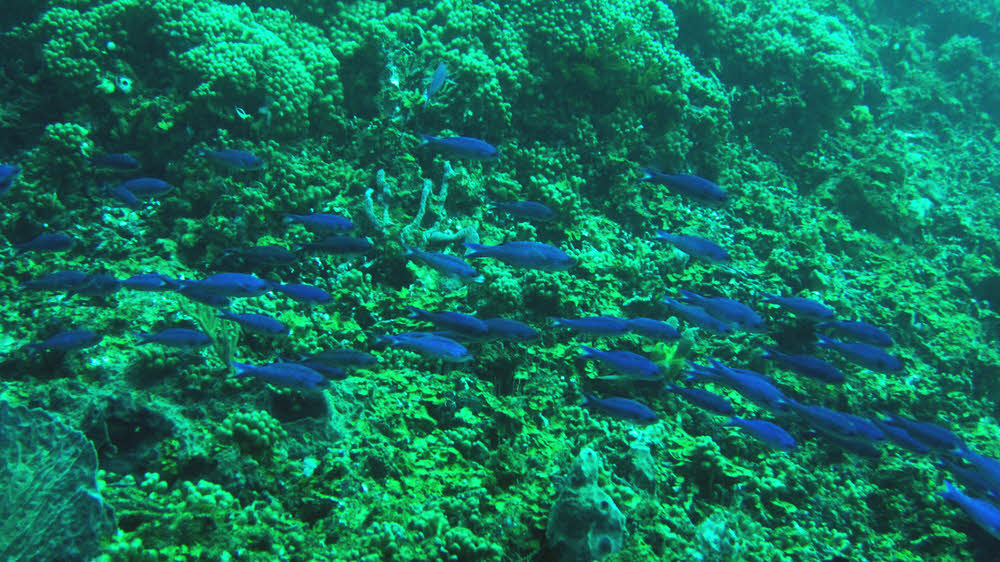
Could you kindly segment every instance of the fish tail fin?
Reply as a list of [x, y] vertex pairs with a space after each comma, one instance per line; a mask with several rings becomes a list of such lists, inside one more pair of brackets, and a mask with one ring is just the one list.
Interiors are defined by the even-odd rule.
[[241, 377], [250, 376], [250, 372], [253, 368], [253, 366], [247, 364], [243, 364], [234, 361], [229, 363], [229, 366], [235, 370], [234, 375], [236, 377]]
[[647, 167], [640, 167], [640, 170], [643, 174], [643, 176], [639, 178], [639, 181], [651, 181], [654, 177], [652, 169]]
[[462, 244], [470, 251], [464, 256], [467, 258], [474, 258], [483, 257], [487, 255], [488, 246], [480, 244], [466, 242]]
[[822, 334], [816, 334], [818, 340], [816, 343], [817, 346], [830, 346], [834, 340]]
[[598, 399], [592, 395], [586, 393], [582, 393], [584, 400], [581, 406], [585, 407], [589, 406], [598, 401]]
[[424, 311], [416, 307], [407, 305], [406, 308], [408, 311], [408, 318], [413, 319], [421, 318]]
[[485, 281], [485, 277], [483, 275], [479, 275], [469, 280], [472, 282], [477, 283], [482, 283]]
[[135, 332], [131, 334], [140, 340], [136, 345], [145, 345], [151, 343], [151, 334]]
[[584, 345], [580, 345], [580, 347], [584, 352], [581, 357], [586, 358], [596, 358], [600, 356], [602, 352], [598, 350]]
[[425, 134], [419, 134], [421, 141], [420, 148], [436, 142], [438, 138], [431, 135]]

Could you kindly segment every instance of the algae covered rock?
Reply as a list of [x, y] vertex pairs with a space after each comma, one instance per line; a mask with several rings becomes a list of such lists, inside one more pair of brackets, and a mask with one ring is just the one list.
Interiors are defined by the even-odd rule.
[[607, 493], [600, 489], [597, 482], [601, 458], [592, 450], [586, 447], [581, 452], [570, 471], [558, 498], [551, 511], [546, 533], [547, 540], [557, 559], [568, 562], [598, 560], [621, 550], [624, 537], [625, 518]]
[[96, 477], [97, 459], [93, 445], [79, 432], [60, 422], [44, 410], [10, 406], [7, 402], [0, 402], [0, 481], [4, 482], [5, 491], [0, 502], [0, 559], [13, 561], [28, 560], [87, 560], [96, 555], [100, 538], [112, 534], [116, 526], [112, 509], [100, 496]]

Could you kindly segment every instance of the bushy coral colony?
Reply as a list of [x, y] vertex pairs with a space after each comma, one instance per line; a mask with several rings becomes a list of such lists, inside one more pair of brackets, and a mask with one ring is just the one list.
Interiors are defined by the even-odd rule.
[[14, 560], [443, 560], [992, 560], [1000, 537], [1000, 393], [998, 229], [1000, 34], [987, 2], [871, 2], [840, 0], [616, 0], [479, 2], [132, 0], [10, 0], [0, 12], [4, 57], [0, 70], [0, 231], [7, 256], [0, 265], [0, 473], [0, 558]]

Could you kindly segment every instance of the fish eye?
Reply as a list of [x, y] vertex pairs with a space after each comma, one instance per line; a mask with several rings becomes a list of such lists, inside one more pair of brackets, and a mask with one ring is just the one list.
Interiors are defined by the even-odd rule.
[[131, 93], [133, 85], [133, 83], [131, 79], [125, 76], [119, 76], [116, 80], [116, 86], [119, 91], [126, 94]]

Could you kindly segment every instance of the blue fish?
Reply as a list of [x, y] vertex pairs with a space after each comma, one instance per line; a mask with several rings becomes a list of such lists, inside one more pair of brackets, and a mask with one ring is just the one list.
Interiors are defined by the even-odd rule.
[[885, 352], [882, 348], [864, 343], [856, 343], [842, 342], [828, 338], [822, 334], [818, 334], [819, 341], [816, 345], [834, 349], [850, 361], [856, 364], [876, 372], [888, 373], [902, 371], [903, 363], [896, 357]]
[[584, 402], [581, 406], [591, 409], [596, 409], [617, 418], [633, 420], [643, 423], [653, 423], [657, 421], [657, 415], [648, 407], [638, 402], [624, 398], [616, 397], [601, 399], [584, 393]]
[[329, 381], [314, 370], [304, 366], [292, 363], [273, 363], [262, 366], [255, 366], [234, 362], [230, 364], [236, 371], [235, 377], [244, 377], [249, 376], [254, 377], [274, 385], [316, 391], [329, 386]]
[[372, 242], [367, 238], [359, 238], [347, 236], [330, 236], [317, 241], [303, 245], [297, 250], [302, 251], [338, 255], [352, 255], [364, 253], [372, 248]]
[[42, 341], [26, 345], [24, 348], [30, 354], [34, 354], [42, 350], [46, 350], [64, 352], [91, 347], [97, 345], [103, 339], [101, 335], [89, 330], [75, 330], [58, 333]]
[[972, 464], [983, 478], [988, 481], [991, 487], [996, 493], [1000, 494], [1000, 462], [993, 458], [982, 455], [968, 449], [961, 447], [951, 452], [954, 454]]
[[672, 392], [679, 395], [688, 402], [703, 409], [717, 413], [722, 415], [731, 416], [735, 414], [735, 410], [729, 400], [716, 394], [702, 389], [682, 387], [668, 382], [666, 387], [668, 391]]
[[555, 326], [568, 328], [579, 333], [600, 336], [607, 336], [620, 335], [625, 333], [629, 330], [629, 326], [626, 320], [611, 316], [591, 316], [577, 319], [572, 319], [553, 317], [552, 320]]
[[244, 248], [228, 248], [224, 250], [224, 256], [235, 256], [245, 264], [249, 266], [268, 266], [287, 265], [292, 264], [298, 261], [298, 257], [287, 249], [276, 245], [264, 245]]
[[461, 257], [435, 252], [429, 252], [414, 248], [407, 248], [404, 256], [415, 262], [425, 265], [447, 276], [469, 282], [483, 282], [484, 278], [470, 265]]
[[946, 491], [939, 495], [945, 499], [958, 505], [976, 524], [995, 538], [1000, 539], [1000, 510], [990, 502], [968, 496], [955, 488], [951, 483], [946, 481]]
[[596, 360], [605, 364], [622, 375], [624, 377], [601, 377], [604, 378], [627, 378], [637, 380], [659, 380], [662, 374], [661, 367], [647, 358], [634, 353], [623, 351], [602, 351], [580, 345], [584, 352], [581, 357], [590, 360]]
[[139, 333], [133, 334], [140, 339], [138, 345], [143, 345], [154, 343], [168, 347], [185, 348], [199, 348], [207, 346], [212, 343], [212, 339], [201, 331], [181, 328], [170, 328], [161, 331], [155, 334]]
[[21, 171], [20, 167], [14, 165], [0, 164], [0, 195], [6, 193], [13, 185], [14, 180], [17, 178]]
[[880, 441], [887, 438], [885, 432], [876, 425], [873, 421], [863, 417], [848, 413], [841, 414], [850, 420], [854, 428], [853, 435], [871, 441]]
[[259, 158], [253, 154], [247, 151], [236, 149], [224, 149], [216, 151], [204, 150], [200, 150], [200, 155], [230, 170], [247, 171], [261, 170], [264, 166], [264, 162]]
[[733, 332], [733, 327], [728, 323], [718, 319], [699, 307], [682, 303], [667, 297], [665, 297], [660, 300], [664, 304], [675, 314], [689, 323], [708, 330], [721, 334], [728, 334]]
[[274, 290], [287, 296], [297, 301], [311, 305], [327, 304], [332, 302], [333, 297], [327, 292], [315, 286], [304, 284], [287, 284], [279, 285], [275, 284]]
[[67, 292], [67, 296], [79, 295], [83, 296], [102, 297], [107, 297], [117, 292], [121, 287], [121, 282], [112, 276], [104, 274], [90, 274], [80, 283]]
[[89, 161], [93, 166], [103, 168], [108, 168], [120, 170], [134, 170], [140, 168], [140, 163], [133, 157], [127, 154], [121, 153], [106, 153], [99, 156], [89, 158]]
[[62, 252], [70, 250], [75, 244], [75, 240], [66, 234], [57, 232], [58, 233], [47, 233], [39, 235], [30, 241], [14, 244], [15, 251], [19, 255], [29, 252], [45, 253], [54, 252]]
[[931, 449], [919, 441], [913, 438], [905, 429], [888, 424], [883, 421], [875, 418], [872, 422], [876, 427], [883, 431], [886, 437], [895, 444], [918, 454], [927, 454], [931, 452]]
[[752, 419], [748, 420], [737, 417], [733, 417], [723, 426], [735, 426], [743, 429], [756, 438], [775, 448], [787, 450], [793, 449], [796, 445], [796, 441], [786, 430], [775, 424], [762, 420]]
[[774, 411], [781, 411], [787, 409], [788, 399], [778, 387], [774, 385], [770, 379], [759, 373], [742, 369], [735, 369], [727, 367], [715, 360], [711, 360], [712, 366], [706, 367], [689, 362], [691, 370], [686, 372], [689, 376], [687, 381], [694, 381], [706, 379], [729, 387], [740, 393], [743, 397], [764, 408]]
[[516, 320], [501, 318], [492, 318], [482, 320], [487, 327], [487, 338], [509, 341], [526, 341], [535, 340], [540, 337], [538, 332], [530, 326], [522, 322]]
[[122, 189], [132, 194], [135, 198], [142, 199], [161, 196], [169, 192], [173, 189], [172, 185], [160, 179], [144, 177], [128, 180], [111, 189]]
[[818, 329], [828, 331], [842, 338], [851, 340], [879, 347], [891, 347], [894, 343], [890, 335], [879, 328], [866, 322], [856, 321], [833, 321], [817, 325]]
[[122, 286], [127, 289], [148, 292], [157, 292], [174, 291], [180, 288], [181, 284], [176, 280], [164, 275], [157, 273], [145, 273], [131, 276], [127, 279], [121, 281]]
[[75, 270], [65, 270], [47, 274], [35, 279], [23, 282], [21, 285], [24, 289], [36, 291], [70, 291], [85, 282], [89, 274]]
[[488, 332], [488, 326], [482, 321], [472, 316], [452, 311], [438, 312], [432, 312], [408, 305], [409, 318], [422, 320], [433, 324], [436, 328], [474, 337], [483, 336]]
[[496, 259], [509, 266], [528, 269], [535, 269], [543, 271], [565, 271], [570, 269], [575, 265], [575, 261], [558, 248], [540, 242], [522, 241], [512, 241], [493, 246], [469, 243], [462, 244], [472, 251], [464, 257], [468, 259], [474, 259], [487, 257]]
[[350, 349], [333, 349], [317, 352], [308, 356], [304, 360], [311, 362], [320, 362], [330, 366], [345, 368], [369, 367], [377, 364], [378, 360], [370, 354]]
[[894, 414], [887, 414], [886, 424], [904, 429], [910, 436], [931, 448], [946, 450], [961, 450], [967, 448], [964, 440], [950, 430], [930, 422], [923, 422], [910, 419]]
[[842, 384], [845, 379], [844, 373], [832, 365], [820, 359], [806, 355], [786, 354], [771, 348], [766, 348], [763, 358], [772, 360], [801, 375], [816, 379], [830, 384]]
[[352, 230], [356, 227], [348, 218], [336, 214], [320, 213], [315, 213], [308, 215], [300, 215], [287, 213], [283, 216], [290, 222], [302, 224], [311, 231], [316, 232], [330, 234], [337, 234]]
[[554, 211], [543, 204], [532, 201], [519, 201], [515, 202], [491, 202], [490, 205], [494, 208], [516, 217], [544, 221], [552, 220], [555, 216]]
[[275, 286], [270, 282], [249, 274], [237, 273], [218, 273], [199, 281], [178, 280], [183, 287], [192, 287], [202, 294], [210, 294], [222, 297], [234, 297], [243, 298], [260, 296], [272, 290]]
[[121, 184], [107, 188], [107, 194], [129, 208], [136, 209], [140, 208], [142, 205], [139, 199], [134, 194]]
[[431, 78], [425, 94], [424, 108], [426, 108], [430, 99], [445, 83], [447, 76], [447, 68], [444, 62], [442, 60], [437, 66], [434, 73]]
[[680, 290], [682, 301], [700, 307], [716, 318], [728, 324], [735, 324], [749, 331], [763, 331], [765, 327], [764, 320], [754, 311], [746, 305], [737, 301], [722, 297], [705, 297], [686, 290]]
[[245, 313], [234, 313], [224, 310], [219, 312], [219, 318], [232, 321], [237, 323], [247, 331], [265, 335], [277, 336], [286, 335], [289, 331], [287, 327], [279, 321], [263, 314]]
[[395, 335], [374, 335], [374, 345], [385, 345], [414, 352], [427, 358], [438, 359], [447, 362], [458, 363], [470, 361], [472, 357], [466, 348], [457, 342], [449, 338], [435, 334], [414, 332]]
[[821, 303], [808, 298], [795, 296], [787, 297], [783, 297], [776, 295], [764, 294], [764, 298], [765, 302], [776, 304], [799, 317], [813, 321], [821, 322], [830, 320], [835, 317], [835, 312]]
[[327, 380], [343, 380], [347, 378], [348, 374], [343, 368], [331, 366], [320, 361], [314, 360], [302, 360], [300, 361], [289, 362], [294, 364], [309, 368], [324, 376]]
[[843, 414], [822, 406], [802, 404], [794, 400], [789, 399], [785, 402], [791, 410], [797, 413], [805, 422], [818, 431], [828, 434], [833, 434], [847, 437], [855, 435], [855, 423]]
[[440, 138], [425, 134], [421, 134], [422, 143], [420, 147], [426, 147], [439, 153], [460, 158], [484, 161], [499, 159], [499, 151], [495, 146], [478, 139], [467, 137], [454, 137]]
[[722, 188], [712, 181], [698, 176], [685, 174], [667, 174], [644, 166], [641, 170], [645, 175], [639, 180], [664, 186], [672, 193], [696, 199], [703, 202], [714, 203], [725, 203], [728, 199], [728, 195]]
[[626, 320], [628, 330], [633, 333], [658, 341], [670, 341], [678, 339], [682, 336], [676, 328], [665, 322], [648, 318], [640, 317]]
[[712, 241], [702, 237], [692, 235], [678, 234], [672, 234], [665, 231], [659, 230], [651, 240], [670, 243], [678, 249], [692, 257], [703, 259], [707, 261], [719, 263], [728, 262], [731, 258], [728, 252], [720, 246]]
[[[178, 293], [193, 301], [213, 307], [218, 308], [223, 308], [228, 307], [231, 303], [227, 297], [205, 292], [199, 289], [195, 284], [191, 286], [184, 286], [176, 290]], [[182, 282], [180, 279], [178, 282]]]

